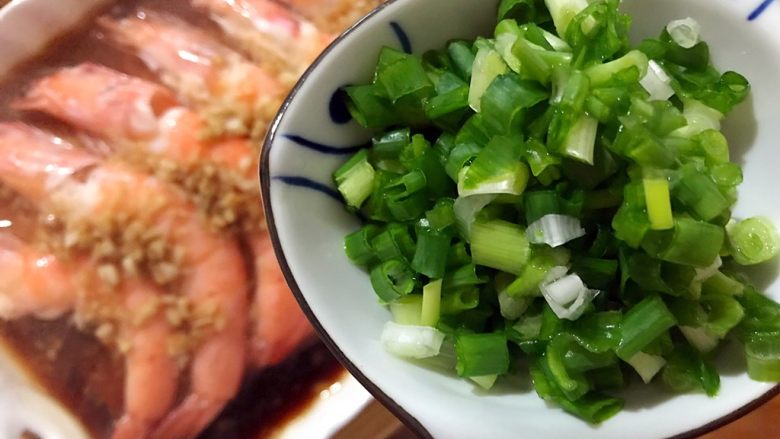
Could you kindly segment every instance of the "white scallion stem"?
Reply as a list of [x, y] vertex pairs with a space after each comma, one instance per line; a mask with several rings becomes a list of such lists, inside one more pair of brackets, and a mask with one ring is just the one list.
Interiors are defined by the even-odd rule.
[[445, 336], [443, 333], [434, 328], [423, 326], [400, 325], [389, 320], [384, 327], [381, 336], [381, 341], [385, 349], [389, 352], [401, 357], [418, 359], [432, 357], [438, 355]]
[[666, 361], [663, 357], [647, 354], [643, 352], [639, 352], [625, 361], [634, 368], [647, 385], [666, 363]]
[[648, 69], [644, 77], [640, 80], [640, 84], [650, 95], [650, 100], [660, 101], [667, 100], [674, 95], [674, 91], [670, 85], [671, 79], [668, 75], [658, 63], [652, 60], [650, 60], [648, 64]]
[[585, 231], [582, 227], [579, 219], [571, 216], [555, 214], [548, 214], [529, 225], [526, 231], [526, 235], [530, 243], [540, 244], [543, 243], [553, 247], [557, 247], [585, 235]]
[[672, 21], [666, 26], [667, 31], [674, 42], [680, 46], [687, 49], [693, 47], [700, 42], [700, 38], [701, 26], [697, 21], [689, 17]]

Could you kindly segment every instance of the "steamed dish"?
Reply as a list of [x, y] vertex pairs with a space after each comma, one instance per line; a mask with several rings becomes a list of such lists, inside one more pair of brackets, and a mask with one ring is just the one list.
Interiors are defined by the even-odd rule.
[[[49, 372], [45, 380], [66, 385], [85, 381], [85, 388], [69, 389], [78, 413], [96, 436], [120, 438], [193, 438], [202, 432], [236, 395], [246, 375], [282, 364], [312, 340], [312, 330], [286, 286], [273, 253], [262, 215], [257, 178], [258, 144], [289, 87], [332, 38], [332, 32], [366, 12], [369, 2], [359, 5], [339, 1], [275, 3], [267, 0], [122, 3], [100, 16], [87, 35], [75, 37], [39, 63], [25, 66], [6, 80], [0, 136], [0, 320], [9, 346], [35, 353], [39, 370]], [[75, 337], [85, 341], [75, 349], [98, 350], [103, 354], [62, 362], [62, 347]]]
[[488, 389], [506, 376], [529, 375], [540, 397], [591, 423], [603, 422], [623, 408], [618, 393], [631, 379], [661, 385], [673, 391], [717, 394], [720, 380], [711, 360], [725, 339], [736, 338], [743, 344], [748, 376], [759, 381], [780, 382], [779, 328], [780, 306], [759, 292], [740, 274], [741, 267], [776, 261], [780, 240], [770, 218], [731, 218], [743, 172], [730, 158], [728, 141], [720, 132], [720, 121], [748, 97], [750, 84], [739, 72], [716, 70], [695, 18], [673, 20], [653, 38], [632, 46], [628, 39], [631, 18], [618, 11], [619, 1], [501, 1], [494, 36], [455, 42], [418, 56], [383, 47], [371, 83], [346, 87], [350, 112], [357, 122], [375, 132], [371, 146], [352, 156], [333, 176], [348, 208], [363, 217], [365, 225], [345, 238], [346, 255], [356, 264], [366, 269], [377, 298], [393, 314], [380, 339], [389, 352], [445, 369]]

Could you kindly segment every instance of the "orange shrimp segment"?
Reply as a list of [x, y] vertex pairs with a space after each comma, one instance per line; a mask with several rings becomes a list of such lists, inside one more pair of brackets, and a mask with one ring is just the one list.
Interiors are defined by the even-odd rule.
[[251, 313], [254, 320], [254, 328], [250, 351], [255, 366], [264, 367], [278, 364], [307, 339], [313, 336], [313, 329], [307, 320], [286, 283], [275, 255], [267, 231], [250, 237], [250, 243], [254, 254], [258, 285]]
[[136, 16], [116, 20], [105, 18], [99, 21], [111, 39], [135, 53], [147, 66], [158, 74], [163, 83], [175, 90], [179, 97], [185, 104], [192, 105], [204, 114], [204, 119], [215, 136], [225, 133], [243, 135], [262, 131], [280, 104], [285, 91], [276, 79], [260, 67], [249, 62], [205, 33], [175, 18], [141, 10]]
[[[152, 426], [168, 412], [174, 400], [179, 368], [166, 347], [172, 329], [160, 312], [137, 324], [128, 319], [121, 321], [121, 317], [129, 313], [120, 313], [112, 324], [119, 324], [123, 332], [122, 336], [130, 345], [125, 364], [125, 412], [115, 428], [113, 439], [136, 439], [145, 437]], [[95, 277], [95, 266], [80, 257], [78, 262], [64, 262], [49, 254], [39, 252], [8, 233], [2, 233], [0, 239], [0, 270], [16, 269], [15, 280], [7, 282], [6, 272], [1, 272], [4, 283], [0, 292], [0, 303], [11, 303], [14, 312], [0, 314], [3, 319], [15, 319], [27, 316], [54, 316], [78, 310], [84, 299], [78, 296], [79, 280], [86, 281], [91, 277]], [[163, 294], [156, 285], [136, 279], [124, 282], [112, 297], [124, 302], [126, 310], [136, 310]]]
[[[70, 157], [61, 145], [25, 142], [0, 142], [0, 168], [8, 171], [0, 174], [0, 180], [23, 194], [26, 186], [48, 187], [46, 192], [28, 192], [32, 199], [43, 211], [54, 212], [67, 224], [83, 224], [86, 230], [100, 229], [105, 218], [123, 218], [140, 222], [147, 232], [159, 237], [181, 253], [180, 267], [175, 270], [181, 286], [181, 295], [189, 302], [186, 328], [198, 328], [198, 334], [187, 333], [192, 353], [190, 387], [182, 403], [160, 422], [164, 425], [184, 433], [165, 437], [171, 439], [191, 437], [207, 425], [237, 391], [245, 363], [246, 336], [247, 278], [240, 249], [234, 239], [220, 235], [206, 226], [196, 209], [177, 191], [153, 177], [128, 168], [123, 164], [107, 162], [99, 163], [77, 177], [72, 175], [59, 179], [57, 186], [46, 186], [43, 182], [52, 177], [49, 172], [64, 168], [62, 161]], [[35, 149], [42, 162], [31, 171], [14, 167], [7, 159], [26, 149]], [[51, 168], [43, 167], [43, 162], [53, 164]], [[14, 129], [6, 125], [0, 129]]]
[[269, 63], [279, 66], [276, 70], [280, 72], [288, 72], [295, 80], [331, 41], [333, 36], [321, 32], [310, 22], [296, 15], [285, 7], [270, 0], [193, 0], [193, 5], [206, 11], [218, 23], [225, 34], [247, 52], [256, 62]]
[[[157, 132], [157, 120], [164, 111], [176, 104], [174, 96], [166, 89], [156, 84], [116, 72], [103, 66], [90, 63], [84, 63], [74, 67], [61, 69], [55, 73], [35, 82], [24, 98], [14, 102], [13, 107], [22, 110], [44, 110], [48, 113], [101, 136], [115, 138], [121, 137], [135, 140], [148, 139]], [[100, 114], [100, 123], [94, 123], [94, 114]]]
[[0, 319], [9, 320], [31, 315], [40, 318], [56, 318], [67, 312], [71, 311], [75, 300], [75, 289], [64, 267], [53, 255], [40, 253], [27, 246], [12, 234], [5, 232], [0, 234]]

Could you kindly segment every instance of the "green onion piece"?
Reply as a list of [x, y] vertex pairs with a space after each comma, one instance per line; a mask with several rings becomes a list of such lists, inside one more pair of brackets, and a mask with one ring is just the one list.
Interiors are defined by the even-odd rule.
[[511, 134], [518, 133], [529, 109], [539, 103], [548, 99], [548, 93], [538, 82], [521, 79], [519, 75], [513, 72], [509, 72], [495, 78], [482, 96], [480, 107], [486, 127], [499, 134]]
[[455, 347], [457, 358], [456, 370], [459, 376], [468, 377], [507, 373], [509, 366], [509, 354], [506, 335], [502, 333], [497, 333], [473, 334], [461, 334], [456, 336]]
[[430, 81], [423, 67], [421, 58], [414, 56], [406, 55], [388, 65], [379, 67], [377, 74], [377, 83], [382, 85], [386, 91], [386, 95], [393, 103], [397, 103], [401, 98], [415, 94], [428, 95], [433, 92], [433, 85]]
[[401, 297], [409, 294], [413, 292], [417, 283], [415, 274], [404, 260], [394, 259], [381, 263], [370, 271], [370, 279], [373, 288], [382, 303], [389, 303]]
[[489, 47], [482, 47], [478, 51], [474, 60], [468, 99], [470, 107], [475, 111], [479, 113], [481, 109], [481, 102], [482, 96], [496, 77], [507, 72], [508, 68], [502, 59], [500, 54], [494, 49]]
[[454, 200], [450, 198], [442, 198], [435, 204], [433, 208], [426, 212], [425, 217], [432, 229], [439, 231], [444, 229], [454, 224], [455, 224], [454, 204]]
[[386, 261], [400, 258], [410, 260], [415, 250], [415, 244], [406, 226], [398, 223], [394, 223], [387, 226], [385, 230], [375, 236], [371, 241], [371, 246], [374, 250], [375, 254], [380, 261]]
[[561, 214], [560, 198], [557, 192], [553, 191], [533, 191], [526, 193], [524, 197], [525, 205], [525, 218], [527, 224], [531, 224], [544, 216], [551, 214]]
[[446, 269], [447, 255], [450, 247], [451, 235], [448, 233], [431, 228], [427, 220], [420, 220], [416, 226], [416, 237], [417, 235], [416, 249], [410, 266], [416, 271], [429, 277], [437, 279], [443, 277]]
[[530, 253], [530, 245], [526, 239], [525, 232], [519, 225], [500, 220], [493, 220], [485, 223], [476, 222], [471, 227], [471, 246], [472, 258], [475, 264], [489, 267], [510, 273], [519, 275], [528, 260]]
[[538, 81], [544, 85], [550, 84], [553, 72], [556, 68], [569, 66], [572, 57], [570, 53], [561, 52], [557, 52], [553, 50], [547, 50], [523, 38], [519, 38], [512, 48], [512, 53], [519, 61], [522, 66], [522, 73], [532, 79]]
[[441, 298], [442, 280], [439, 279], [426, 284], [423, 288], [421, 312], [420, 325], [425, 326], [435, 326], [439, 319], [441, 304]]
[[717, 258], [722, 247], [724, 239], [724, 232], [721, 227], [687, 218], [680, 218], [675, 221], [675, 227], [671, 239], [658, 256], [663, 260], [679, 264], [700, 267], [707, 267]]
[[429, 207], [429, 203], [424, 191], [427, 185], [427, 180], [425, 175], [420, 169], [416, 169], [408, 173], [399, 177], [388, 185], [386, 189], [387, 206], [390, 212], [397, 221], [407, 221], [415, 219], [423, 213]]
[[465, 311], [474, 309], [479, 305], [480, 291], [477, 287], [471, 286], [464, 286], [456, 288], [447, 288], [443, 291], [441, 300], [440, 311], [442, 315], [457, 315]]
[[470, 44], [463, 41], [454, 41], [448, 45], [447, 51], [457, 71], [463, 80], [470, 80], [472, 73], [472, 69], [475, 59], [475, 55]]
[[592, 387], [601, 390], [616, 390], [623, 389], [626, 385], [626, 381], [621, 366], [620, 362], [616, 362], [609, 366], [593, 370], [587, 372], [586, 376], [592, 384]]
[[623, 317], [621, 311], [602, 311], [583, 315], [581, 318], [568, 324], [571, 335], [575, 337], [580, 345], [590, 352], [599, 354], [613, 351], [619, 344], [621, 337], [621, 332], [620, 328]]
[[430, 119], [437, 119], [463, 109], [468, 108], [468, 98], [469, 90], [466, 85], [443, 94], [440, 94], [429, 99], [424, 104], [424, 109], [426, 116]]
[[377, 225], [369, 224], [356, 231], [346, 236], [344, 245], [347, 256], [355, 265], [366, 267], [375, 262], [377, 259], [375, 252], [371, 244], [371, 240], [382, 230]]
[[458, 192], [461, 197], [476, 195], [501, 194], [520, 195], [524, 191], [530, 176], [527, 166], [519, 160], [519, 139], [507, 137], [496, 137], [480, 152], [472, 163], [461, 175], [458, 181]]
[[588, 422], [598, 424], [613, 416], [623, 408], [623, 401], [619, 399], [594, 392], [590, 392], [582, 397], [575, 401], [569, 400], [557, 386], [551, 376], [544, 357], [540, 357], [533, 360], [530, 365], [530, 373], [537, 393], [542, 399], [559, 404], [563, 409]]
[[726, 228], [728, 236], [730, 250], [735, 262], [741, 265], [752, 265], [761, 263], [769, 260], [775, 257], [780, 250], [780, 237], [775, 227], [768, 219], [761, 217], [755, 217], [743, 220], [734, 224], [729, 224]]
[[762, 333], [751, 336], [745, 343], [745, 349], [747, 360], [747, 370], [750, 378], [757, 381], [772, 382], [776, 382], [780, 381], [780, 335], [775, 332], [773, 333]]
[[536, 0], [502, 0], [498, 8], [498, 20], [500, 21], [506, 19], [515, 19], [521, 22], [529, 22], [533, 20], [537, 13]]
[[466, 249], [466, 243], [463, 241], [459, 241], [452, 245], [448, 253], [447, 268], [462, 266], [471, 263], [471, 257]]
[[665, 359], [661, 356], [648, 354], [640, 351], [630, 357], [625, 359], [626, 363], [630, 364], [640, 376], [645, 384], [648, 384], [657, 373], [663, 368], [666, 363]]
[[616, 350], [617, 355], [622, 359], [627, 360], [641, 351], [655, 339], [676, 324], [676, 320], [658, 295], [650, 295], [630, 309], [625, 315], [623, 320], [621, 340]]
[[580, 257], [573, 260], [571, 270], [580, 276], [584, 283], [591, 288], [602, 289], [606, 289], [616, 277], [618, 266], [617, 260], [611, 259], [604, 259]]
[[542, 174], [553, 169], [557, 165], [561, 162], [559, 158], [551, 154], [547, 149], [545, 145], [538, 140], [534, 139], [529, 139], [525, 144], [525, 150], [523, 153], [523, 158], [525, 159], [529, 166], [533, 175], [541, 180], [542, 178]]
[[548, 345], [545, 354], [548, 369], [557, 386], [569, 400], [577, 400], [589, 391], [590, 387], [583, 375], [575, 371], [568, 371], [565, 364], [565, 357], [572, 345], [577, 344], [569, 334], [561, 333], [554, 337]]
[[389, 308], [395, 323], [402, 325], [421, 326], [421, 318], [423, 298], [418, 294], [405, 295], [389, 303]]
[[469, 263], [453, 270], [449, 270], [443, 280], [443, 287], [445, 291], [466, 286], [471, 286], [484, 284], [488, 282], [488, 276], [478, 275], [476, 264]]
[[585, 72], [591, 80], [591, 86], [595, 87], [607, 82], [616, 74], [624, 70], [634, 67], [638, 69], [639, 73], [639, 77], [643, 77], [646, 73], [649, 61], [645, 54], [637, 50], [632, 50], [620, 58], [603, 64], [596, 64], [586, 69]]
[[701, 292], [702, 295], [710, 295], [715, 296], [724, 295], [741, 296], [746, 286], [719, 271], [718, 271], [702, 283]]
[[569, 260], [569, 251], [563, 247], [555, 248], [545, 247], [535, 247], [531, 249], [530, 255], [527, 263], [518, 277], [506, 286], [505, 290], [508, 295], [515, 297], [535, 296], [539, 295], [539, 284], [544, 280], [548, 273], [553, 267], [566, 265]]
[[483, 389], [487, 390], [491, 389], [497, 380], [498, 376], [497, 374], [493, 374], [489, 375], [479, 376], [475, 376], [467, 377]]
[[411, 143], [411, 136], [409, 128], [405, 128], [386, 132], [386, 133], [376, 136], [372, 138], [372, 154], [374, 159], [398, 159], [401, 152], [405, 146]]
[[545, 3], [552, 17], [558, 35], [565, 36], [569, 22], [578, 14], [588, 6], [587, 0], [545, 0]]
[[350, 158], [345, 164], [338, 168], [334, 174], [334, 179], [339, 190], [348, 206], [357, 209], [372, 194], [375, 174], [374, 167], [368, 162], [368, 151], [363, 149]]
[[646, 178], [643, 182], [647, 207], [648, 217], [650, 221], [650, 225], [653, 230], [663, 230], [670, 229], [674, 227], [668, 180], [657, 178], [650, 179]]
[[717, 186], [710, 177], [697, 171], [693, 171], [683, 176], [675, 186], [675, 191], [677, 199], [687, 206], [701, 219], [705, 221], [709, 221], [716, 217], [729, 207], [730, 203], [721, 193]]
[[384, 95], [384, 91], [381, 86], [372, 84], [368, 85], [347, 86], [345, 90], [349, 98], [347, 102], [347, 108], [354, 119], [362, 126], [366, 128], [383, 128], [393, 124], [399, 122], [399, 118], [392, 105]]
[[592, 165], [593, 165], [595, 143], [598, 126], [598, 121], [590, 116], [582, 115], [577, 120], [571, 128], [564, 142], [563, 154], [570, 158]]

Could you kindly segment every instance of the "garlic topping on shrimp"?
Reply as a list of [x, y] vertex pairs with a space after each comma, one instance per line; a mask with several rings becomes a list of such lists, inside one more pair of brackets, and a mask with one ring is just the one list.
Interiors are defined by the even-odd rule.
[[193, 6], [206, 11], [213, 20], [217, 22], [225, 34], [248, 54], [254, 60], [265, 66], [274, 66], [274, 71], [281, 75], [291, 85], [333, 39], [331, 34], [321, 32], [310, 22], [281, 5], [270, 0], [192, 0]]
[[[179, 297], [186, 301], [185, 313], [179, 306], [180, 300], [160, 301], [166, 321], [183, 337], [171, 338], [172, 352], [189, 360], [190, 368], [189, 386], [182, 401], [163, 417], [152, 435], [168, 439], [191, 438], [204, 429], [238, 390], [246, 362], [247, 296], [247, 278], [241, 252], [235, 240], [214, 232], [204, 224], [195, 207], [176, 190], [155, 178], [109, 160], [100, 162], [86, 151], [74, 158], [76, 149], [27, 126], [16, 123], [0, 124], [0, 180], [18, 193], [34, 202], [41, 211], [55, 215], [64, 225], [66, 237], [70, 235], [69, 249], [77, 254], [94, 248], [95, 237], [100, 235], [118, 240], [114, 245], [126, 247], [124, 251], [99, 259], [92, 253], [91, 260], [98, 265], [95, 273], [103, 283], [115, 288], [137, 279], [153, 279], [155, 284], [180, 292]], [[153, 238], [149, 245], [139, 245], [137, 259], [124, 259], [130, 254], [125, 233], [132, 225]], [[101, 301], [88, 300], [79, 305], [77, 317], [87, 322], [102, 320], [107, 312]], [[155, 257], [165, 253], [165, 246], [173, 249], [173, 261], [154, 264]], [[138, 314], [122, 306], [120, 310], [109, 314]], [[78, 167], [73, 163], [86, 163], [90, 165]], [[113, 255], [118, 258], [113, 262], [108, 258]]]
[[98, 21], [111, 38], [134, 53], [153, 71], [159, 75], [163, 83], [176, 90], [185, 104], [194, 106], [203, 116], [206, 126], [201, 134], [205, 137], [218, 137], [224, 135], [249, 135], [258, 139], [264, 135], [268, 124], [278, 109], [285, 94], [285, 89], [277, 80], [262, 68], [248, 61], [239, 54], [224, 46], [204, 32], [176, 18], [151, 12], [139, 11], [136, 16], [118, 19], [102, 18]]
[[[75, 105], [76, 97], [85, 97], [85, 92], [71, 91], [78, 89], [82, 83], [88, 82], [95, 95], [87, 98], [92, 103], [100, 96], [110, 97], [114, 90], [122, 89], [113, 85], [126, 83], [125, 74], [89, 63], [59, 70], [33, 84], [26, 97], [14, 104], [18, 108], [41, 111], [105, 138], [125, 155], [132, 154], [153, 160], [158, 166], [157, 174], [185, 189], [211, 223], [221, 229], [228, 228], [243, 231], [253, 256], [257, 284], [250, 313], [253, 321], [250, 352], [254, 365], [262, 367], [278, 363], [313, 335], [313, 331], [286, 284], [272, 250], [267, 232], [261, 225], [259, 191], [254, 174], [257, 166], [247, 167], [246, 162], [251, 159], [251, 149], [246, 139], [233, 138], [207, 142], [196, 137], [200, 121], [197, 115], [181, 107], [171, 107], [160, 114], [158, 130], [147, 142], [122, 141], [122, 124], [100, 123], [101, 116], [108, 108]], [[250, 186], [244, 190], [229, 190], [230, 175], [245, 177]], [[198, 178], [209, 174], [226, 176], [219, 185], [211, 186], [212, 180]], [[150, 104], [143, 97], [136, 104], [127, 108], [146, 108]], [[136, 80], [141, 88], [154, 88], [154, 84]], [[42, 100], [39, 96], [58, 97], [52, 101]], [[152, 93], [137, 93], [139, 98]], [[238, 222], [244, 223], [236, 227], [231, 227]]]

